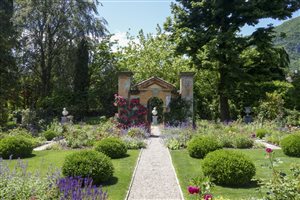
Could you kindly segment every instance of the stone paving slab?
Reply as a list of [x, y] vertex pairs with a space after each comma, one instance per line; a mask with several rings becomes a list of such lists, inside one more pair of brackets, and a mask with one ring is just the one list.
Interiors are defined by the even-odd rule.
[[129, 194], [127, 199], [132, 200], [183, 200], [182, 192], [179, 185], [174, 168], [173, 168], [169, 150], [165, 147], [161, 138], [159, 138], [160, 132], [158, 125], [152, 128], [152, 135], [154, 136], [149, 139], [150, 141], [146, 149], [144, 149], [141, 155], [132, 184], [132, 186], [130, 189]]

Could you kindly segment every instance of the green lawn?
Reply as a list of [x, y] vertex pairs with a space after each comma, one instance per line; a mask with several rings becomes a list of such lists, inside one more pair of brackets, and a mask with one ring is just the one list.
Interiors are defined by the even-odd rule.
[[[191, 158], [186, 150], [176, 150], [171, 152], [172, 160], [183, 192], [186, 199], [191, 199], [191, 196], [188, 194], [187, 189], [190, 179], [198, 176], [202, 174], [201, 165], [202, 160], [200, 159]], [[222, 196], [222, 197], [235, 200], [246, 199], [253, 197], [259, 198], [261, 195], [256, 186], [250, 186], [247, 188], [231, 188], [227, 187], [215, 186], [211, 192], [216, 196]], [[269, 163], [266, 158], [265, 149], [247, 149], [245, 150], [235, 150], [242, 152], [251, 158], [254, 162], [256, 166], [256, 178], [262, 178], [267, 179], [271, 177], [271, 170], [265, 165]], [[280, 164], [275, 168], [285, 172], [289, 172], [290, 164], [299, 162], [300, 160], [299, 158], [293, 158], [285, 156], [281, 150], [275, 150], [275, 157], [279, 159], [284, 162]]]
[[[112, 160], [115, 171], [114, 176], [111, 182], [103, 186], [104, 191], [107, 191], [109, 195], [109, 199], [114, 200], [120, 200], [125, 198], [130, 182], [135, 165], [139, 154], [139, 150], [128, 150], [128, 155], [130, 156], [120, 159], [114, 159]], [[51, 150], [47, 151], [39, 151], [33, 152], [34, 156], [30, 158], [22, 159], [28, 163], [28, 170], [31, 171], [40, 170], [41, 174], [46, 174], [49, 168], [58, 167], [56, 168], [61, 168], [65, 157], [73, 152], [77, 151], [79, 150], [64, 150], [56, 151]], [[13, 160], [8, 162], [10, 162], [10, 166], [12, 167], [16, 164], [17, 160]]]

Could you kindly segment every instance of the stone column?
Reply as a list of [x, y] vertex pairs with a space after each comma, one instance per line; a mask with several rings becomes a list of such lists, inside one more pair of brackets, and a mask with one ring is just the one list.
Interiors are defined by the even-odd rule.
[[131, 80], [133, 73], [128, 71], [126, 72], [119, 72], [118, 77], [118, 95], [119, 95], [125, 98], [125, 99], [129, 99], [129, 96], [131, 84]]
[[196, 73], [192, 72], [181, 72], [180, 75], [180, 90], [181, 98], [189, 102], [190, 106], [191, 117], [195, 116], [194, 115], [193, 102], [193, 89], [194, 79], [193, 81], [194, 75]]

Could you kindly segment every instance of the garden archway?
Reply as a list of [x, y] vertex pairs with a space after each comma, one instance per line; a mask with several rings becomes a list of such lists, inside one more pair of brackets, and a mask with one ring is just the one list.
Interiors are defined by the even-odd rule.
[[[181, 94], [181, 98], [187, 101], [193, 102], [193, 82], [194, 72], [180, 72], [180, 88], [179, 92], [174, 85], [158, 77], [154, 76], [150, 78], [138, 83], [135, 85], [131, 85], [132, 81], [132, 77], [133, 73], [131, 72], [119, 72], [118, 81], [118, 94], [128, 100], [133, 99], [139, 99], [141, 104], [147, 108], [148, 102], [151, 98], [155, 97], [162, 100], [163, 104], [162, 103], [163, 112], [170, 112], [169, 104], [172, 98]], [[190, 108], [193, 115], [193, 103], [191, 103]]]

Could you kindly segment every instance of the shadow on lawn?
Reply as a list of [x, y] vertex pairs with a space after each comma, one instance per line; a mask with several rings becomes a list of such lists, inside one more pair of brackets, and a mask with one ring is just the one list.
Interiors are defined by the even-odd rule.
[[126, 153], [123, 157], [118, 158], [114, 158], [111, 160], [120, 160], [125, 158], [130, 157], [130, 155]]
[[244, 189], [259, 188], [260, 186], [258, 181], [256, 180], [252, 180], [249, 184], [236, 186], [218, 185], [225, 188], [234, 188], [239, 189], [237, 188]]
[[[24, 157], [19, 157], [21, 156], [16, 157], [12, 155], [8, 158], [4, 158], [3, 160], [16, 160], [20, 159], [21, 160], [31, 158], [36, 156], [37, 155], [33, 153]], [[0, 158], [3, 158], [1, 156], [0, 154]]]
[[118, 178], [117, 177], [113, 177], [108, 181], [104, 182], [100, 185], [105, 186], [107, 186], [114, 185], [118, 183]]

